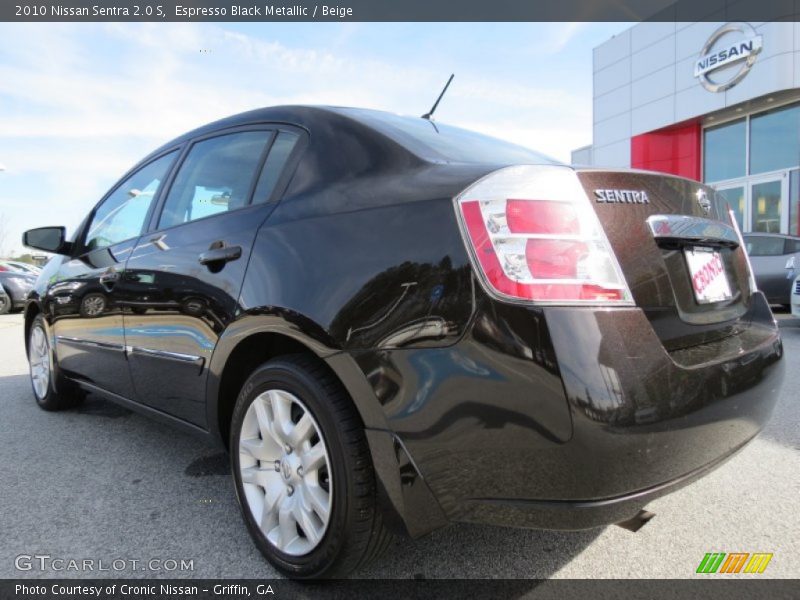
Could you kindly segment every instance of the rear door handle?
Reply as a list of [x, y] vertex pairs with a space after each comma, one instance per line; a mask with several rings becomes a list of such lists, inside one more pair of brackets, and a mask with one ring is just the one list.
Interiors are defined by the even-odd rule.
[[199, 258], [199, 262], [204, 265], [221, 265], [221, 264], [236, 260], [242, 256], [242, 248], [239, 246], [225, 246], [223, 247], [213, 248], [200, 254]]

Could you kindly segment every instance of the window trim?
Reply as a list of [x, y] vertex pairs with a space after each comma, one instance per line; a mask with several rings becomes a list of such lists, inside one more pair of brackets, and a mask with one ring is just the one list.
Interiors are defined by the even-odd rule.
[[[274, 122], [260, 122], [219, 129], [196, 136], [187, 141], [178, 158], [158, 198], [143, 234], [150, 234], [173, 229], [220, 216], [261, 206], [275, 206], [281, 198], [290, 179], [287, 174], [293, 175], [299, 161], [300, 150], [305, 148], [308, 134], [306, 129], [286, 123]], [[260, 157], [249, 188], [246, 203], [232, 211], [214, 214], [164, 227], [159, 227], [159, 222], [175, 180], [193, 147], [198, 143], [215, 138], [250, 131], [264, 131], [271, 134]], [[268, 156], [277, 137], [281, 130], [298, 134], [299, 138], [268, 201], [253, 204], [253, 196]]]
[[[308, 135], [306, 131], [301, 128], [295, 127], [284, 127], [276, 129], [276, 134], [273, 139], [266, 157], [262, 164], [251, 195], [250, 204], [252, 206], [256, 205], [275, 206], [281, 201], [286, 190], [293, 177], [300, 162], [300, 158], [308, 142]], [[272, 148], [278, 137], [281, 132], [297, 134], [298, 138], [287, 159], [269, 197], [263, 202], [254, 204], [252, 194], [254, 194]]]
[[[101, 198], [94, 206], [85, 219], [76, 237], [77, 243], [71, 258], [83, 256], [95, 251], [115, 246], [139, 238], [146, 233], [152, 218], [153, 213], [160, 200], [167, 183], [171, 180], [176, 167], [183, 154], [186, 144], [182, 143], [164, 150], [155, 155], [136, 164], [121, 176], [117, 181]], [[162, 183], [159, 187], [148, 209], [138, 234], [105, 247], [90, 249], [86, 246], [86, 238], [97, 211], [130, 177], [173, 152], [175, 156], [167, 170], [166, 174]]]

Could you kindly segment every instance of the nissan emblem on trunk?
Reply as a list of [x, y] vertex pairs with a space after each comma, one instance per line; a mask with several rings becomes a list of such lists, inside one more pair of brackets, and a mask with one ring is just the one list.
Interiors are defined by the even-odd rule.
[[699, 188], [696, 194], [696, 198], [699, 205], [703, 211], [705, 215], [709, 214], [711, 206], [711, 202], [708, 197], [704, 189]]
[[[722, 26], [713, 33], [702, 49], [694, 67], [694, 77], [699, 79], [700, 83], [710, 92], [722, 92], [728, 90], [742, 80], [752, 67], [758, 54], [762, 48], [762, 36], [757, 34], [755, 30], [751, 25], [744, 23], [731, 23]], [[722, 77], [712, 80], [709, 75], [718, 71]], [[733, 66], [741, 63], [738, 69]]]

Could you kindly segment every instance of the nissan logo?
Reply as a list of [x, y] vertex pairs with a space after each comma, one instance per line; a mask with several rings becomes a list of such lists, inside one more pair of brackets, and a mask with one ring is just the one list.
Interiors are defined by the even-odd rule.
[[[729, 89], [741, 81], [747, 74], [752, 67], [758, 54], [762, 48], [762, 36], [757, 34], [751, 25], [744, 23], [731, 23], [722, 26], [713, 33], [702, 49], [699, 58], [695, 61], [694, 75], [709, 92], [721, 92]], [[714, 72], [725, 71], [734, 73], [726, 79], [717, 80], [710, 77]], [[732, 66], [741, 62], [739, 69], [733, 69]]]
[[710, 212], [711, 206], [711, 202], [708, 197], [704, 189], [701, 188], [696, 191], [696, 197], [698, 204], [707, 216]]

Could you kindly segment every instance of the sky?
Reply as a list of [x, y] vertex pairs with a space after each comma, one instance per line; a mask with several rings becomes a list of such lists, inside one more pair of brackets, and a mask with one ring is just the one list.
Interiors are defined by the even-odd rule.
[[26, 228], [63, 224], [71, 231], [121, 175], [150, 151], [173, 138], [204, 123], [256, 107], [294, 103], [357, 106], [419, 116], [428, 111], [451, 72], [457, 75], [436, 113], [437, 120], [509, 140], [567, 162], [571, 150], [591, 143], [592, 49], [630, 26], [624, 23], [294, 23], [4, 24], [0, 24], [0, 255], [24, 251], [19, 241]]

